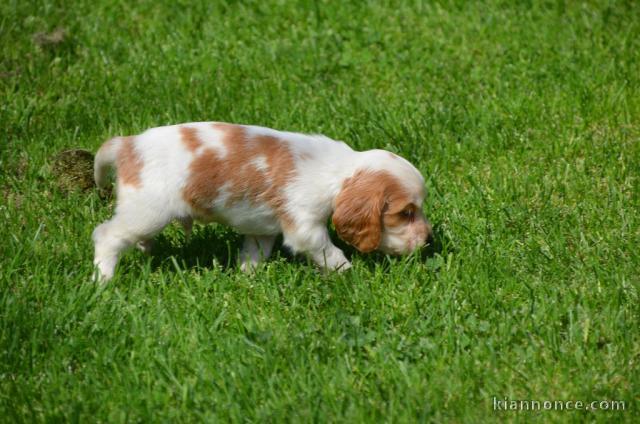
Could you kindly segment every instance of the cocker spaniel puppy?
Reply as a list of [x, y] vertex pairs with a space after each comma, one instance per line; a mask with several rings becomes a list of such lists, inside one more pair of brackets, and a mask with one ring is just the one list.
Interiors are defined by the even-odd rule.
[[347, 144], [323, 136], [283, 132], [256, 126], [203, 122], [154, 128], [136, 136], [116, 137], [103, 144], [96, 154], [94, 169], [97, 187], [106, 186], [109, 168], [114, 164], [117, 172], [117, 204], [114, 216], [94, 229], [95, 263], [100, 279], [107, 280], [113, 277], [119, 253], [134, 245], [146, 250], [151, 239], [173, 220], [181, 221], [188, 233], [194, 219], [206, 222], [214, 221], [230, 226], [245, 236], [240, 258], [242, 270], [251, 270], [261, 259], [269, 256], [276, 236], [282, 232], [285, 244], [294, 252], [306, 253], [320, 267], [331, 270], [345, 270], [351, 266], [341, 250], [330, 241], [326, 220], [330, 215], [339, 237], [363, 253], [378, 250], [392, 254], [407, 254], [423, 245], [432, 229], [423, 214], [422, 206], [425, 195], [424, 180], [419, 171], [403, 158], [385, 150], [354, 151]]

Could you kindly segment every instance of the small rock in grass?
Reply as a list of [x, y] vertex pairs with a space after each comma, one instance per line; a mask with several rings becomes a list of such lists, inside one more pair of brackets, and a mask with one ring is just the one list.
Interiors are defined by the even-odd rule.
[[42, 48], [47, 47], [55, 47], [62, 44], [66, 40], [67, 36], [67, 31], [63, 28], [56, 28], [55, 30], [49, 33], [43, 32], [38, 32], [33, 35], [33, 42], [38, 46]]
[[95, 186], [93, 174], [93, 169], [94, 157], [92, 153], [86, 150], [80, 149], [72, 149], [63, 151], [54, 156], [51, 161], [52, 165], [51, 169], [52, 175], [57, 185], [61, 190], [66, 192], [78, 190], [83, 191], [92, 190]]

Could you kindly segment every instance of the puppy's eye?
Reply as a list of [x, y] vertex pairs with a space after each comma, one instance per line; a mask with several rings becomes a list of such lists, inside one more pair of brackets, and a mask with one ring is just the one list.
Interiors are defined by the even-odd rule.
[[400, 213], [402, 217], [411, 220], [413, 220], [415, 216], [415, 211], [412, 209], [406, 209], [400, 212]]

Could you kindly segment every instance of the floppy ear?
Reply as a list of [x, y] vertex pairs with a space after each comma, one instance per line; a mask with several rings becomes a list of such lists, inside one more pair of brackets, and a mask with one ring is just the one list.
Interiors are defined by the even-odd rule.
[[382, 211], [385, 203], [384, 194], [384, 186], [370, 173], [358, 172], [352, 177], [346, 180], [336, 199], [335, 209], [332, 217], [332, 221], [340, 238], [352, 245], [362, 252], [369, 252], [375, 250], [380, 244], [382, 224]]

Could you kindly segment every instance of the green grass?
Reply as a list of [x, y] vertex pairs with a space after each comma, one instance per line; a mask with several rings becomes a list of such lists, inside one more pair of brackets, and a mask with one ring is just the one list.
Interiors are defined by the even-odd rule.
[[[189, 421], [458, 421], [638, 421], [640, 404], [640, 199], [640, 3], [632, 1], [345, 2], [283, 1], [211, 2], [108, 1], [40, 2], [7, 0], [0, 4], [0, 192], [0, 421]], [[221, 227], [199, 226], [187, 245], [178, 226], [166, 229], [152, 258], [135, 251], [124, 254], [115, 279], [105, 287], [92, 284], [92, 229], [111, 214], [114, 202], [102, 200], [96, 192], [66, 194], [55, 188], [50, 159], [63, 148], [95, 148], [112, 135], [137, 133], [149, 127], [197, 120], [219, 120], [324, 134], [360, 149], [385, 148], [409, 158], [425, 174], [429, 196], [424, 207], [436, 230], [436, 243], [424, 257], [393, 258], [352, 252], [354, 270], [326, 277], [282, 249], [255, 277], [242, 274], [234, 265], [240, 237]], [[494, 412], [492, 399], [624, 400], [626, 411]], [[62, 43], [36, 45], [33, 35], [63, 27], [68, 33]]]

